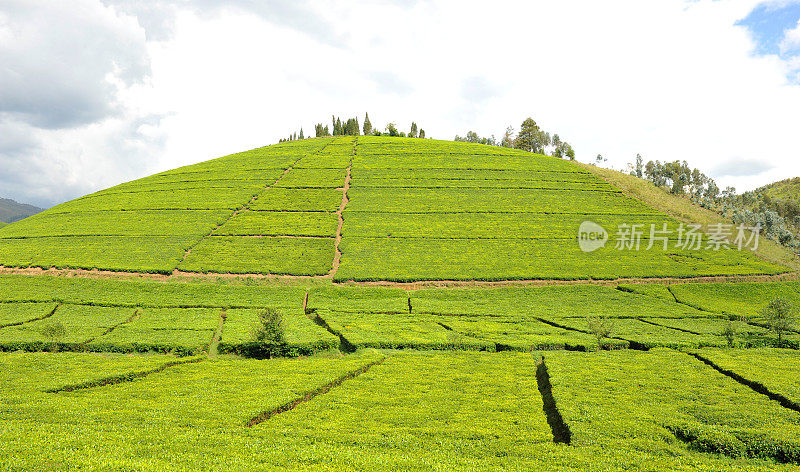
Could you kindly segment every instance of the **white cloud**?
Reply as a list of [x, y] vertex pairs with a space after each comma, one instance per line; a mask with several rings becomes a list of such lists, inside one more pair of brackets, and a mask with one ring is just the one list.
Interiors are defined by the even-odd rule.
[[[157, 171], [271, 143], [302, 126], [308, 135], [317, 121], [329, 122], [331, 114], [362, 117], [367, 110], [374, 125], [381, 128], [390, 120], [406, 130], [413, 119], [432, 137], [447, 139], [470, 130], [498, 136], [530, 115], [544, 128], [569, 140], [583, 161], [601, 153], [618, 169], [640, 152], [646, 159], [683, 160], [710, 173], [732, 159], [760, 160], [773, 169], [754, 176], [719, 176], [720, 184], [747, 189], [800, 173], [800, 153], [795, 134], [800, 127], [800, 87], [786, 80], [787, 63], [776, 56], [755, 57], [751, 36], [734, 22], [746, 16], [758, 0], [641, 2], [636, 0], [539, 2], [495, 1], [489, 9], [484, 1], [424, 0], [417, 2], [368, 1], [357, 7], [328, 0], [309, 0], [298, 7], [252, 8], [253, 2], [237, 2], [235, 8], [209, 8], [203, 11], [193, 3], [165, 1], [139, 15], [139, 24], [151, 25], [137, 30], [121, 12], [137, 13], [134, 8], [117, 1], [111, 9], [83, 0], [107, 13], [108, 23], [121, 22], [134, 39], [132, 49], [150, 71], [148, 80], [113, 82], [113, 96], [96, 86], [96, 94], [120, 110], [76, 131], [37, 131], [37, 153], [42, 163], [63, 160], [63, 171], [50, 173], [41, 185], [68, 189], [51, 193], [53, 201]], [[31, 123], [19, 123], [3, 132], [16, 136]], [[10, 195], [24, 199], [32, 190], [17, 189]], [[124, 137], [129, 146], [117, 146], [115, 136]], [[304, 20], [300, 12], [318, 12]], [[147, 28], [149, 41], [140, 40]]]
[[799, 20], [796, 27], [790, 30], [786, 31], [782, 40], [779, 46], [780, 50], [782, 54], [796, 53], [800, 53], [800, 20]]

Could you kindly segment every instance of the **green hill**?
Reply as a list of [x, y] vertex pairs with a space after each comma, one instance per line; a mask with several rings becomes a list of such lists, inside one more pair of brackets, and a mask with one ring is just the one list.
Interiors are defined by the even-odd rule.
[[[297, 141], [261, 148], [173, 170], [124, 184], [59, 205], [0, 231], [0, 265], [11, 267], [61, 267], [154, 273], [195, 272], [333, 277], [334, 281], [367, 281], [560, 279], [768, 274], [784, 270], [745, 251], [677, 250], [672, 243], [665, 251], [660, 241], [647, 251], [650, 226], [677, 228], [679, 222], [627, 195], [585, 169], [564, 160], [499, 147], [429, 140], [377, 137], [338, 137]], [[589, 219], [605, 227], [612, 241], [593, 253], [583, 253], [576, 242], [579, 225]], [[640, 250], [616, 250], [613, 238], [621, 224], [640, 225], [644, 232]]]
[[3, 223], [11, 223], [41, 212], [43, 209], [32, 205], [22, 204], [10, 199], [0, 198], [0, 227], [4, 226]]
[[800, 177], [794, 177], [796, 178], [787, 179], [767, 185], [756, 190], [756, 192], [760, 192], [770, 197], [771, 199], [776, 200], [790, 201], [800, 206]]

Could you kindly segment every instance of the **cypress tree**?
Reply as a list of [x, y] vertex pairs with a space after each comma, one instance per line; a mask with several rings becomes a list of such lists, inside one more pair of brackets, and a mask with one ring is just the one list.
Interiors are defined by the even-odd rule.
[[419, 134], [419, 138], [421, 139], [425, 139], [425, 133], [424, 129], [420, 129]]
[[301, 127], [299, 135], [299, 139], [301, 140], [305, 139], [304, 136], [303, 130], [302, 127]]
[[366, 113], [365, 116], [363, 127], [363, 131], [364, 135], [368, 135], [372, 134], [373, 131], [371, 123], [369, 119], [368, 113]]
[[412, 122], [410, 131], [408, 135], [408, 136], [412, 138], [416, 138], [418, 133], [418, 131], [417, 124], [414, 122]]

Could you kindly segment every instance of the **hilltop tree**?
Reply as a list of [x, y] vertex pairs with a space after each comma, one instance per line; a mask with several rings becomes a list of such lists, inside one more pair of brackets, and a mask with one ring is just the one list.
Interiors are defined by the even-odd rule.
[[496, 146], [497, 143], [493, 135], [488, 138], [484, 137], [480, 137], [476, 132], [472, 131], [468, 131], [465, 137], [462, 137], [457, 135], [454, 139], [454, 141], [461, 142], [465, 142]]
[[334, 135], [339, 136], [344, 135], [344, 128], [342, 124], [340, 119], [338, 117], [336, 118]]
[[391, 122], [387, 124], [385, 129], [389, 136], [394, 137], [398, 137], [401, 135], [400, 134], [397, 129], [395, 123]]
[[420, 129], [419, 134], [419, 138], [421, 139], [425, 139], [425, 133], [424, 129]]
[[575, 153], [572, 147], [568, 143], [564, 143], [565, 151], [565, 156], [569, 158], [571, 160], [575, 160]]
[[363, 134], [365, 135], [369, 135], [373, 133], [372, 125], [369, 119], [368, 113], [366, 113], [363, 125]]
[[514, 146], [514, 129], [512, 126], [508, 126], [504, 134], [500, 144], [502, 147], [513, 148]]
[[780, 347], [782, 343], [782, 336], [784, 332], [793, 330], [796, 315], [794, 308], [786, 298], [779, 297], [774, 299], [762, 310], [762, 314], [769, 328], [777, 334], [778, 340], [778, 346]]
[[636, 177], [641, 178], [642, 178], [643, 174], [643, 159], [641, 155], [637, 153], [635, 162], [635, 166], [634, 170]]
[[299, 134], [299, 139], [301, 140], [305, 139], [304, 137], [304, 133], [302, 127], [301, 128]]
[[530, 117], [523, 121], [519, 132], [514, 142], [514, 147], [526, 151], [540, 154], [544, 152], [544, 148], [550, 145], [550, 135], [539, 128], [535, 121]]
[[350, 118], [345, 122], [343, 129], [343, 134], [345, 135], [356, 136], [360, 134], [359, 126], [358, 123], [357, 118]]
[[558, 134], [554, 134], [552, 138], [551, 143], [554, 147], [554, 156], [557, 157], [562, 157], [557, 155], [556, 154], [560, 151], [559, 147], [562, 143], [560, 136]]
[[568, 158], [574, 160], [575, 156], [572, 148], [567, 142], [562, 140], [558, 134], [554, 134], [552, 139], [552, 143], [550, 143], [554, 146], [553, 153], [553, 157], [564, 158]]
[[477, 143], [479, 141], [479, 137], [477, 133], [473, 131], [468, 131], [465, 137], [462, 137], [458, 135], [455, 136], [454, 141], [459, 142]]
[[412, 138], [416, 138], [418, 134], [418, 128], [416, 123], [414, 122], [412, 122], [409, 134], [407, 135]]
[[316, 137], [318, 137], [329, 136], [330, 134], [328, 126], [324, 126], [320, 123], [316, 125], [315, 126], [315, 131]]

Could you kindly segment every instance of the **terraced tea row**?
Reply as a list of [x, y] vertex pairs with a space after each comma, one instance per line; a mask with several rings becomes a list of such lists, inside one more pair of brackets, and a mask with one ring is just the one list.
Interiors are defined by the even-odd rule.
[[[424, 469], [469, 470], [794, 470], [798, 461], [800, 415], [743, 386], [688, 355], [665, 349], [650, 352], [546, 353], [543, 365], [539, 353], [414, 353], [366, 351], [343, 357], [261, 361], [245, 360], [205, 360], [178, 364], [172, 356], [101, 356], [90, 354], [0, 354], [0, 400], [6, 407], [0, 415], [0, 468], [35, 469], [62, 462], [91, 471], [106, 467], [110, 457], [119, 468], [142, 470], [186, 469], [289, 470], [369, 469], [378, 471]], [[776, 352], [767, 350], [752, 352], [752, 363], [765, 367]], [[792, 368], [800, 367], [800, 356], [782, 357]]]
[[[776, 339], [756, 317], [732, 322], [733, 339], [726, 337], [727, 315], [699, 310], [671, 299], [629, 292], [650, 290], [647, 285], [625, 287], [627, 291], [593, 285], [478, 289], [425, 289], [409, 291], [389, 288], [314, 286], [255, 286], [122, 281], [55, 277], [3, 276], [0, 292], [0, 349], [54, 349], [128, 352], [148, 350], [188, 354], [209, 350], [213, 339], [217, 350], [248, 355], [248, 346], [253, 343], [257, 314], [269, 307], [284, 315], [283, 328], [287, 342], [285, 356], [331, 349], [392, 348], [479, 350], [595, 350], [599, 347], [647, 349], [662, 346], [681, 348], [736, 345], [741, 347], [776, 346]], [[611, 319], [610, 333], [599, 341], [586, 320], [592, 316]], [[788, 333], [782, 346], [800, 348], [800, 333]], [[49, 337], [46, 330], [56, 322], [65, 328], [60, 338]], [[776, 284], [784, 291], [797, 292], [797, 283]], [[702, 284], [684, 284], [690, 288]]]

